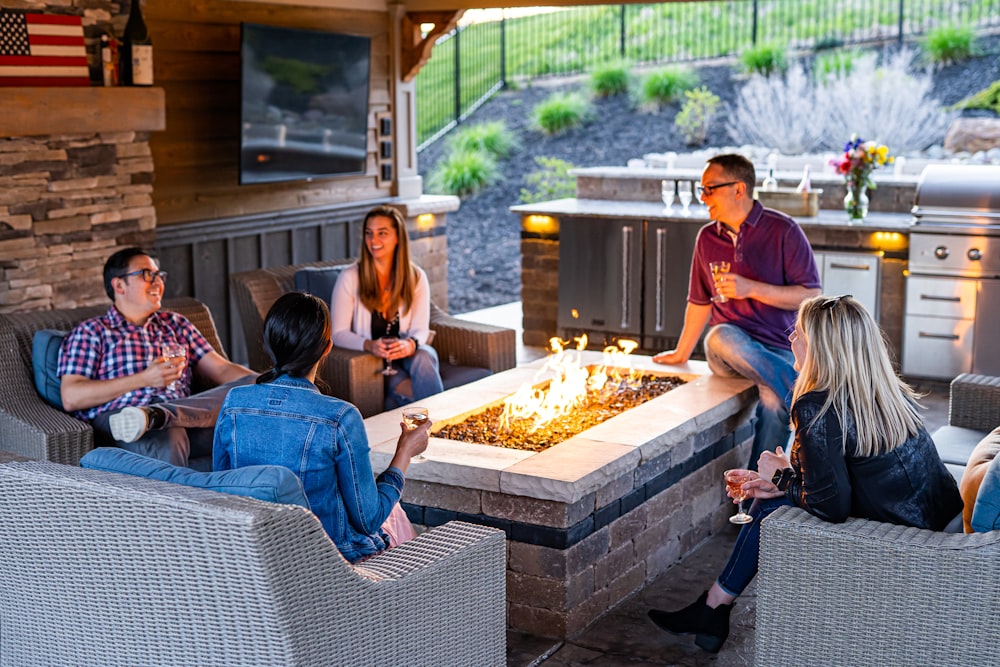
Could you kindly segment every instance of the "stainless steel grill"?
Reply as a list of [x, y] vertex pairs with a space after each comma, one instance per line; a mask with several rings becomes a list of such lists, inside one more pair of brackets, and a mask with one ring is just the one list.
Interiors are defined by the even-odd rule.
[[962, 372], [970, 372], [1000, 375], [1000, 259], [1000, 166], [932, 165], [924, 169], [917, 187], [911, 232], [904, 332], [903, 371], [909, 375], [949, 379]]

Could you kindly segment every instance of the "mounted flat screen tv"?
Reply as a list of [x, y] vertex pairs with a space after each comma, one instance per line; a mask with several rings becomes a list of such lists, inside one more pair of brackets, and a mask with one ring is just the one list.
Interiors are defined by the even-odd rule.
[[370, 39], [352, 35], [243, 23], [241, 33], [242, 78], [241, 85], [240, 184], [303, 180], [364, 173], [366, 167], [370, 58]]

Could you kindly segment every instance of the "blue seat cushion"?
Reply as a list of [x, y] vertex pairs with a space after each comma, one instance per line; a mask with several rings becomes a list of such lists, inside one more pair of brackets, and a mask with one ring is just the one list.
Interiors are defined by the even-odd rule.
[[32, 342], [32, 362], [36, 389], [42, 398], [50, 405], [60, 410], [64, 410], [60, 391], [61, 381], [57, 373], [60, 346], [68, 332], [52, 329], [40, 329], [35, 332]]
[[294, 274], [294, 281], [295, 289], [321, 298], [329, 304], [331, 301], [333, 290], [340, 273], [347, 265], [332, 267], [308, 267], [300, 269]]
[[86, 468], [131, 475], [279, 503], [299, 505], [309, 509], [309, 504], [299, 479], [290, 469], [276, 465], [258, 465], [213, 472], [199, 472], [115, 447], [101, 447], [93, 450], [81, 458], [80, 465]]

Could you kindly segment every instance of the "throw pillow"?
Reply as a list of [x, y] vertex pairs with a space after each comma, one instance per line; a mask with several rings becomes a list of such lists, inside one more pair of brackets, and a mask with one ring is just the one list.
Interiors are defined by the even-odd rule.
[[32, 342], [32, 360], [36, 390], [48, 404], [60, 410], [64, 410], [60, 391], [61, 381], [57, 373], [60, 346], [68, 332], [49, 329], [42, 329], [35, 332]]
[[310, 509], [300, 479], [290, 469], [276, 465], [258, 465], [213, 472], [199, 472], [115, 447], [103, 447], [92, 450], [80, 459], [81, 467], [142, 477], [283, 504], [294, 504]]
[[294, 283], [296, 290], [305, 292], [323, 299], [328, 303], [331, 301], [333, 290], [340, 273], [346, 265], [331, 267], [308, 267], [298, 270], [294, 276]]

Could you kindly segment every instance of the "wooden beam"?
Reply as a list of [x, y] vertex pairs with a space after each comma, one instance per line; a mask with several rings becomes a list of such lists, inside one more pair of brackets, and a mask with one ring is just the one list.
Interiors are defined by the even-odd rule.
[[[438, 37], [454, 29], [464, 12], [464, 9], [453, 10], [424, 12], [407, 12], [403, 17], [402, 73], [402, 81], [407, 82], [412, 80], [430, 57], [432, 49]], [[435, 25], [426, 35], [422, 34], [421, 27], [424, 23]]]
[[12, 87], [1, 89], [4, 100], [4, 113], [0, 115], [0, 136], [26, 136], [64, 134], [87, 134], [99, 132], [158, 131], [165, 129], [165, 96], [162, 88], [154, 87]]

